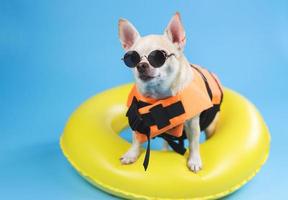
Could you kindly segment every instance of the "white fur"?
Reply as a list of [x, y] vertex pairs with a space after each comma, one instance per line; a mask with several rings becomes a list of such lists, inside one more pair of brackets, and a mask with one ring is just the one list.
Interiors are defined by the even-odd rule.
[[[144, 56], [148, 56], [151, 51], [156, 50], [165, 50], [168, 54], [172, 53], [176, 56], [172, 56], [167, 59], [163, 66], [159, 68], [154, 68], [149, 64], [149, 75], [155, 78], [148, 81], [144, 81], [139, 78], [139, 73], [136, 68], [132, 68], [137, 86], [142, 95], [153, 98], [160, 99], [175, 95], [187, 85], [193, 78], [193, 72], [189, 63], [183, 53], [184, 46], [186, 41], [185, 32], [180, 20], [180, 16], [177, 12], [172, 18], [167, 27], [163, 35], [150, 35], [143, 37], [140, 36], [136, 29], [129, 21], [122, 19], [119, 22], [119, 35], [122, 45], [126, 51], [133, 50], [137, 51], [142, 58], [141, 62], [148, 62]], [[194, 172], [201, 170], [202, 164], [199, 146], [200, 132], [199, 115], [185, 122], [185, 129], [189, 143], [189, 147], [190, 151], [187, 163], [189, 169]], [[141, 144], [135, 139], [135, 134], [134, 132], [132, 145], [128, 151], [121, 157], [122, 164], [129, 164], [135, 162], [139, 156]], [[208, 126], [210, 136], [214, 132], [215, 126], [213, 121], [213, 126]]]

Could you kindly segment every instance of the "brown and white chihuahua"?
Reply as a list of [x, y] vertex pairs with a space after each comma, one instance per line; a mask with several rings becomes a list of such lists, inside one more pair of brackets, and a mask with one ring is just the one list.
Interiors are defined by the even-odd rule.
[[[183, 52], [186, 41], [185, 31], [180, 18], [180, 14], [176, 13], [172, 18], [165, 30], [163, 35], [149, 35], [142, 37], [140, 35], [136, 29], [128, 20], [122, 19], [119, 20], [119, 36], [122, 46], [126, 52], [129, 51], [136, 51], [141, 57], [141, 62], [135, 67], [131, 69], [134, 75], [137, 87], [142, 95], [156, 99], [163, 99], [175, 95], [191, 82], [193, 78], [193, 73], [190, 64], [185, 56]], [[202, 164], [199, 147], [200, 133], [200, 115], [198, 115], [185, 122], [184, 127], [189, 143], [189, 157], [187, 163], [188, 168], [193, 172], [197, 172], [202, 169]], [[141, 144], [135, 138], [135, 134], [134, 132], [132, 145], [130, 148], [120, 159], [122, 164], [127, 164], [134, 163], [140, 155]], [[161, 67], [153, 67], [148, 60], [148, 55], [154, 50], [161, 50], [174, 55], [167, 58]], [[215, 118], [205, 130], [206, 138], [209, 138], [214, 132], [217, 122], [219, 113], [218, 112]], [[168, 144], [164, 140], [164, 148], [168, 150]]]

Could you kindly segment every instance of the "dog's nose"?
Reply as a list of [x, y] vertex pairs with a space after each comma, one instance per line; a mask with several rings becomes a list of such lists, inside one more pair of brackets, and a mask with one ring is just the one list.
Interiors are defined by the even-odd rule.
[[137, 67], [138, 72], [142, 73], [146, 72], [149, 67], [149, 64], [145, 62], [142, 62], [138, 64]]

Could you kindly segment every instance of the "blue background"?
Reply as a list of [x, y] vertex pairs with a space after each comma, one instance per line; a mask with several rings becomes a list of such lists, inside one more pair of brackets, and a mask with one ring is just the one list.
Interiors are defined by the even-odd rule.
[[118, 40], [117, 31], [118, 18], [123, 17], [132, 21], [142, 35], [153, 33], [162, 33], [171, 17], [176, 11], [180, 11], [188, 38], [185, 52], [190, 61], [205, 66], [219, 75], [224, 85], [234, 89], [250, 99], [262, 113], [271, 131], [272, 137], [271, 153], [268, 161], [257, 176], [240, 190], [226, 198], [228, 199], [282, 199], [287, 196], [288, 179], [287, 170], [288, 136], [287, 131], [288, 109], [287, 105], [288, 41], [288, 0], [262, 0], [172, 1], [136, 1], [54, 0], [32, 1], [0, 0], [0, 169], [0, 199], [117, 199], [91, 186], [82, 179], [67, 162], [59, 148], [59, 137], [69, 116], [78, 105], [91, 96], [104, 90], [133, 80], [131, 73], [121, 62], [123, 51]]

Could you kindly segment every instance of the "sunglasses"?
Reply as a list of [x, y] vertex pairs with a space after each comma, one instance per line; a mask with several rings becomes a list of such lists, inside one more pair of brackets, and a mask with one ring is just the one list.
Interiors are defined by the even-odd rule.
[[[172, 53], [168, 55], [164, 50], [154, 50], [147, 56], [149, 57], [145, 56], [150, 64], [155, 68], [159, 68], [160, 67], [164, 64], [168, 57], [169, 57], [176, 54], [174, 54]], [[143, 57], [142, 57], [135, 51], [128, 51], [124, 56], [122, 59], [124, 61], [125, 65], [129, 67], [129, 68], [133, 68], [137, 66], [138, 62], [139, 64], [140, 62]]]

